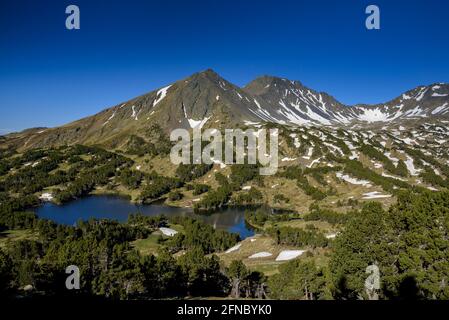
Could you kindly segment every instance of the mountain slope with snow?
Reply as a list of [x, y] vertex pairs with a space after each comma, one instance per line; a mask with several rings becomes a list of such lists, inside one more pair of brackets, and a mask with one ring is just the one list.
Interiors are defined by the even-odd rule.
[[315, 91], [304, 86], [300, 82], [268, 76], [264, 76], [253, 81], [246, 86], [244, 90], [269, 104], [266, 110], [261, 111], [259, 115], [262, 119], [266, 113], [270, 113], [272, 122], [283, 124], [297, 124], [332, 125], [336, 124], [345, 125], [357, 123], [371, 123], [382, 122], [387, 123], [424, 118], [431, 118], [435, 116], [449, 117], [449, 85], [445, 84], [418, 87], [403, 94], [399, 97], [384, 104], [347, 106], [342, 104], [326, 93]]
[[69, 144], [99, 144], [114, 148], [122, 146], [131, 135], [144, 135], [151, 125], [157, 124], [166, 132], [178, 128], [218, 127], [223, 128], [231, 128], [248, 124], [267, 123], [294, 126], [347, 126], [408, 123], [412, 121], [449, 119], [449, 85], [441, 83], [428, 86], [421, 86], [406, 92], [391, 101], [377, 105], [362, 105], [348, 106], [341, 103], [327, 93], [316, 91], [306, 87], [300, 82], [268, 76], [264, 76], [256, 79], [243, 88], [236, 86], [209, 69], [112, 107], [90, 116], [60, 127], [46, 129], [38, 132], [30, 131], [6, 135], [2, 144], [12, 144], [22, 149]]

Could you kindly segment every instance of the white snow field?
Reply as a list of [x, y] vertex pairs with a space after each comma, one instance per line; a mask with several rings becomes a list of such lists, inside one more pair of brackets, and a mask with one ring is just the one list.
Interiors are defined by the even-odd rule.
[[38, 198], [44, 201], [52, 201], [53, 199], [53, 195], [50, 193], [44, 193]]
[[249, 259], [262, 258], [268, 257], [272, 256], [272, 253], [266, 252], [259, 252], [257, 253], [256, 253], [248, 257]]
[[375, 199], [386, 198], [390, 198], [391, 196], [392, 195], [387, 195], [381, 194], [381, 193], [377, 191], [373, 191], [373, 192], [364, 193], [362, 199]]
[[303, 254], [307, 250], [285, 250], [281, 251], [275, 260], [276, 261], [286, 261], [294, 259]]
[[354, 178], [350, 177], [349, 175], [345, 175], [340, 172], [337, 172], [336, 175], [338, 178], [343, 180], [347, 182], [355, 185], [370, 186], [370, 182], [366, 180], [361, 180]]
[[158, 91], [156, 96], [157, 98], [153, 103], [153, 107], [155, 106], [165, 98], [168, 90], [171, 86], [172, 85], [170, 85], [163, 88]]
[[241, 244], [238, 244], [230, 248], [225, 252], [226, 254], [239, 250], [241, 246]]
[[162, 227], [158, 229], [164, 234], [164, 235], [172, 237], [173, 236], [178, 233], [176, 230], [170, 228]]

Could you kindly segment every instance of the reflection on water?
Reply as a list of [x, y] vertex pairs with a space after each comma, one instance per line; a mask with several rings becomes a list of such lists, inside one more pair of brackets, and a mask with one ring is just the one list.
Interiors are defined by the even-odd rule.
[[194, 214], [192, 209], [188, 208], [183, 208], [171, 207], [159, 204], [142, 205], [134, 204], [123, 198], [116, 196], [88, 196], [59, 206], [52, 203], [46, 203], [36, 209], [36, 213], [39, 217], [49, 219], [62, 224], [73, 225], [79, 220], [87, 220], [91, 218], [104, 219], [102, 218], [112, 219], [123, 222], [126, 221], [130, 213], [141, 213], [149, 216], [163, 214], [168, 217], [176, 215], [179, 216], [188, 216], [197, 218], [219, 229], [224, 229], [239, 234], [242, 239], [253, 235], [255, 233], [245, 224], [244, 217], [244, 208], [227, 208], [211, 214], [205, 215], [200, 215]]

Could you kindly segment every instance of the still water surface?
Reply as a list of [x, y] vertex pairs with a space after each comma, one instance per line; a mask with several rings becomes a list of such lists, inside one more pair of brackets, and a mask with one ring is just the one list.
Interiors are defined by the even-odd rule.
[[244, 223], [244, 208], [227, 208], [208, 215], [200, 215], [194, 214], [192, 209], [188, 208], [180, 208], [157, 204], [151, 204], [145, 205], [132, 203], [125, 198], [116, 196], [94, 195], [90, 196], [75, 200], [62, 205], [58, 205], [48, 202], [34, 210], [39, 217], [49, 219], [62, 224], [73, 225], [80, 220], [88, 220], [89, 218], [104, 219], [112, 219], [122, 222], [127, 220], [129, 214], [134, 213], [141, 213], [148, 216], [163, 214], [168, 217], [173, 216], [190, 216], [201, 220], [219, 229], [223, 229], [234, 233], [238, 233], [242, 239], [253, 235], [254, 231]]

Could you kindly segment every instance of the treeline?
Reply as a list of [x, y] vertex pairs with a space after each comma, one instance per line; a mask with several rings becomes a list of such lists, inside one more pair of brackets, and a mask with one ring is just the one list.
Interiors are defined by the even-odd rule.
[[187, 165], [181, 164], [176, 168], [175, 177], [168, 177], [160, 175], [154, 171], [152, 173], [144, 175], [146, 183], [138, 199], [144, 202], [150, 202], [161, 197], [165, 194], [172, 192], [169, 196], [172, 201], [182, 199], [182, 194], [178, 191], [173, 189], [179, 188], [186, 186], [187, 190], [194, 188], [194, 194], [200, 194], [206, 192], [210, 189], [207, 185], [199, 184], [187, 184], [187, 183], [200, 177], [207, 173], [212, 167], [211, 165], [201, 164]]
[[[334, 296], [339, 298], [356, 299], [361, 296], [366, 299], [376, 297], [380, 299], [449, 299], [449, 290], [447, 282], [449, 278], [449, 256], [448, 223], [449, 192], [423, 192], [419, 194], [408, 192], [402, 192], [398, 197], [398, 202], [386, 212], [378, 203], [371, 203], [365, 206], [361, 213], [353, 216], [351, 220], [347, 223], [343, 232], [336, 240], [330, 266], [333, 282], [336, 289]], [[381, 275], [381, 288], [375, 292], [370, 293], [365, 290], [366, 267], [373, 264], [378, 267]]]
[[[21, 165], [24, 164], [24, 167], [17, 168], [15, 172], [11, 174], [9, 174], [7, 178], [0, 181], [0, 190], [16, 193], [30, 194], [40, 191], [44, 188], [53, 185], [63, 183], [69, 180], [71, 178], [64, 172], [60, 171], [50, 174], [51, 171], [55, 170], [62, 161], [64, 156], [58, 152], [46, 153], [42, 153], [46, 155], [44, 159], [39, 158], [40, 160], [33, 163], [30, 163], [23, 159], [36, 158], [26, 154], [21, 157], [11, 160], [11, 167], [15, 167], [14, 162]], [[41, 152], [37, 154], [41, 155]]]
[[[332, 244], [333, 251], [328, 266], [319, 267], [308, 258], [289, 262], [281, 266], [278, 274], [270, 278], [269, 285], [271, 297], [283, 299], [331, 299], [354, 300], [367, 299], [394, 300], [449, 300], [449, 241], [447, 236], [449, 232], [448, 214], [449, 202], [449, 192], [432, 192], [428, 191], [417, 193], [402, 191], [398, 196], [398, 202], [386, 212], [379, 203], [373, 202], [366, 203], [360, 212], [350, 216], [340, 234]], [[378, 269], [380, 274], [380, 288], [367, 288], [365, 284], [370, 273], [366, 273], [370, 265], [372, 270]]]
[[197, 183], [193, 184], [187, 184], [186, 186], [186, 190], [194, 191], [191, 193], [194, 195], [200, 195], [209, 191], [210, 190], [210, 186], [206, 184], [202, 184]]
[[180, 179], [162, 176], [154, 172], [146, 176], [146, 184], [143, 188], [142, 192], [140, 194], [139, 199], [144, 203], [150, 202], [161, 197], [163, 195], [169, 192], [173, 189], [178, 188], [183, 186], [183, 182]]
[[151, 156], [164, 155], [168, 155], [170, 152], [172, 144], [167, 134], [163, 132], [162, 128], [156, 124], [152, 124], [144, 133], [145, 137], [150, 141], [148, 141], [141, 137], [136, 135], [131, 135], [127, 143], [126, 148], [126, 153], [141, 156], [149, 155]]
[[313, 260], [310, 261], [294, 260], [279, 266], [279, 273], [274, 275], [269, 279], [268, 284], [270, 291], [270, 297], [275, 299], [290, 300], [317, 300], [332, 299], [332, 295], [328, 283], [328, 278], [326, 274], [326, 269], [322, 267], [318, 267]]
[[370, 145], [362, 144], [359, 150], [367, 156], [380, 162], [383, 164], [383, 168], [393, 174], [403, 177], [408, 177], [408, 170], [403, 160], [399, 160], [399, 161], [396, 167], [393, 162], [386, 156], [376, 148]]
[[[37, 149], [28, 151], [20, 156], [15, 156], [8, 159], [2, 159], [2, 161], [8, 163], [8, 167], [13, 168], [15, 171], [3, 177], [0, 181], [0, 191], [15, 193], [22, 195], [27, 195], [42, 191], [45, 187], [56, 186], [54, 198], [61, 203], [84, 195], [92, 191], [95, 186], [108, 184], [110, 178], [115, 177], [119, 173], [121, 169], [128, 168], [133, 164], [133, 161], [125, 157], [102, 149], [97, 147], [91, 147], [76, 145], [74, 146], [45, 149]], [[66, 169], [59, 169], [59, 165], [66, 163], [72, 165]], [[82, 155], [88, 157], [88, 160], [83, 160]]]
[[184, 250], [191, 249], [195, 247], [199, 247], [207, 254], [225, 250], [235, 245], [240, 239], [238, 234], [230, 233], [223, 230], [216, 230], [211, 226], [200, 221], [187, 217], [173, 217], [170, 219], [171, 223], [182, 225], [184, 230], [178, 233], [164, 243], [171, 251], [176, 252], [180, 250]]
[[130, 189], [135, 189], [139, 188], [144, 178], [144, 174], [141, 172], [137, 170], [132, 170], [128, 168], [124, 168], [126, 169], [121, 170], [117, 178], [117, 181], [124, 186]]
[[414, 162], [417, 166], [421, 168], [425, 168], [426, 166], [424, 163], [430, 164], [439, 170], [448, 178], [449, 178], [449, 166], [445, 164], [438, 161], [435, 157], [429, 156], [425, 154], [421, 151], [417, 149], [411, 148], [405, 145], [401, 145], [401, 147], [406, 153], [412, 157]]
[[[144, 299], [179, 298], [187, 296], [226, 296], [232, 293], [238, 296], [255, 297], [260, 294], [266, 280], [263, 274], [250, 272], [245, 268], [235, 268], [232, 263], [229, 269], [222, 266], [217, 256], [205, 256], [211, 252], [227, 249], [238, 241], [238, 236], [215, 230], [209, 226], [189, 218], [178, 218], [169, 222], [183, 225], [186, 235], [181, 242], [179, 237], [168, 240], [156, 256], [142, 256], [130, 246], [130, 242], [147, 236], [157, 228], [165, 225], [167, 221], [165, 217], [147, 217], [140, 215], [130, 215], [127, 223], [121, 223], [105, 220], [80, 221], [76, 227], [59, 225], [46, 220], [35, 220], [32, 229], [39, 235], [39, 240], [18, 240], [9, 243], [6, 248], [0, 250], [0, 267], [1, 295], [13, 296], [27, 294], [19, 289], [31, 285], [33, 289], [28, 294], [46, 295], [72, 295], [65, 287], [65, 268], [70, 265], [75, 265], [80, 269], [81, 289], [74, 294], [81, 296], [101, 296], [113, 299]], [[176, 259], [172, 256], [173, 243], [181, 243], [186, 251], [180, 258]]]
[[80, 173], [74, 181], [68, 184], [64, 190], [58, 189], [55, 190], [54, 198], [61, 203], [87, 195], [97, 186], [107, 185], [113, 177], [117, 176], [121, 169], [129, 167], [132, 165], [133, 161], [117, 154], [110, 153], [107, 157], [102, 156], [100, 157], [94, 157], [90, 162], [94, 163], [93, 168], [86, 169]]
[[332, 172], [336, 172], [341, 170], [340, 166], [331, 167], [327, 166], [323, 167], [308, 168], [304, 169], [304, 175], [309, 175], [313, 178], [320, 184], [324, 186], [327, 186], [328, 184], [324, 177], [325, 175], [330, 173]]
[[266, 222], [270, 222], [275, 223], [277, 222], [288, 221], [299, 218], [299, 214], [285, 213], [273, 213], [261, 208], [255, 210], [246, 210], [244, 216], [246, 222], [253, 226], [263, 228]]
[[322, 200], [329, 195], [335, 194], [335, 190], [331, 188], [325, 191], [311, 185], [306, 175], [307, 174], [311, 174], [318, 182], [323, 184], [327, 184], [324, 180], [323, 175], [335, 170], [331, 167], [322, 167], [310, 169], [303, 170], [298, 166], [289, 166], [282, 171], [278, 173], [279, 177], [296, 180], [297, 186], [303, 190], [306, 195], [311, 196], [313, 200]]
[[230, 202], [234, 205], [253, 205], [262, 204], [263, 202], [263, 195], [261, 191], [254, 187], [253, 187], [247, 191], [243, 191], [237, 194]]
[[273, 227], [268, 229], [267, 232], [275, 240], [276, 244], [281, 245], [299, 246], [322, 247], [326, 247], [328, 244], [328, 240], [317, 228], [312, 225], [306, 225], [305, 229], [289, 227], [288, 226], [280, 227]]
[[435, 187], [438, 187], [449, 188], [449, 181], [448, 179], [444, 179], [439, 175], [436, 174], [434, 170], [427, 166], [428, 167], [425, 167], [424, 171], [420, 173], [420, 177], [424, 180], [423, 181]]
[[212, 165], [204, 164], [180, 164], [177, 168], [175, 173], [176, 177], [180, 179], [183, 183], [186, 183], [196, 179], [203, 176], [204, 175], [209, 171], [212, 169]]
[[21, 196], [17, 198], [2, 194], [0, 202], [0, 229], [13, 229], [32, 228], [37, 218], [33, 212], [26, 212], [25, 210], [29, 209], [30, 207], [34, 207], [40, 204], [40, 200], [34, 195]]
[[406, 189], [410, 189], [411, 187], [408, 183], [397, 179], [382, 176], [371, 170], [363, 166], [359, 161], [355, 160], [344, 160], [345, 165], [344, 172], [359, 179], [365, 180], [369, 180], [375, 184], [380, 186], [386, 191], [391, 192], [395, 192], [395, 187]]
[[[201, 200], [202, 201], [196, 203], [194, 207], [195, 210], [211, 210], [219, 208], [229, 203], [229, 201], [233, 192], [240, 190], [244, 183], [245, 183], [258, 178], [258, 165], [239, 164], [231, 165], [231, 173], [228, 180], [222, 173], [215, 173], [215, 178], [219, 184], [218, 188], [214, 190], [210, 190]], [[255, 199], [260, 201], [260, 195], [257, 191], [253, 191], [259, 199]], [[249, 200], [244, 194], [241, 199], [243, 201]]]
[[332, 210], [327, 209], [323, 209], [318, 206], [311, 206], [308, 214], [304, 215], [304, 221], [324, 221], [329, 223], [333, 225], [338, 225], [338, 224], [342, 225], [346, 223], [354, 213], [352, 212], [342, 213], [336, 212]]

